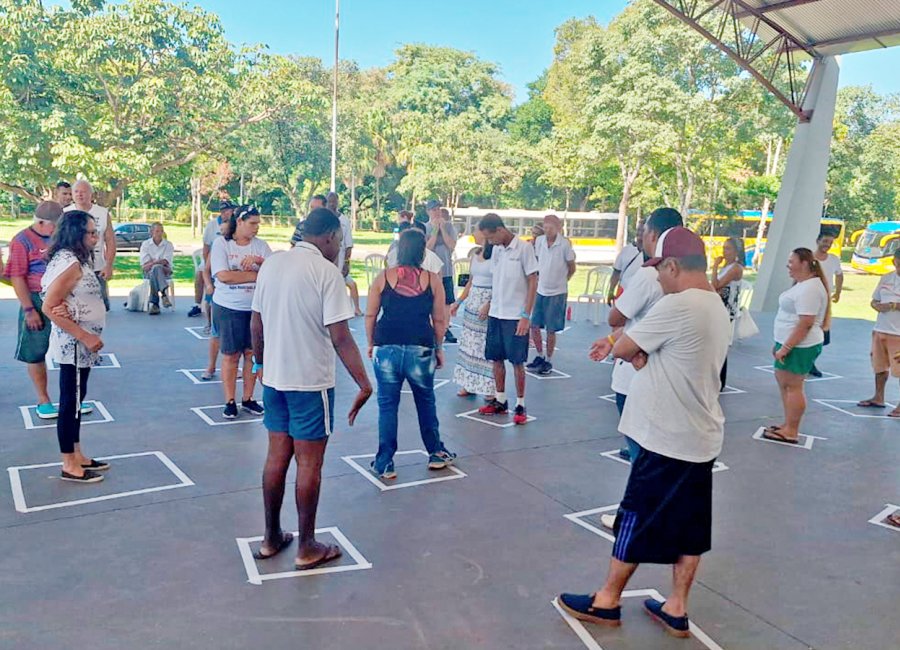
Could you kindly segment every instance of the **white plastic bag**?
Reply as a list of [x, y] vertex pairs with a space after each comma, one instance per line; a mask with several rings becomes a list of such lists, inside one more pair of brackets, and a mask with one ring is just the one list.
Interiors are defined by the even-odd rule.
[[133, 311], [147, 311], [148, 309], [150, 290], [150, 284], [149, 279], [144, 279], [142, 283], [133, 288], [129, 293], [127, 302], [125, 304], [126, 310]]
[[759, 334], [759, 329], [746, 307], [741, 307], [738, 318], [735, 321], [735, 327], [734, 338], [738, 340], [742, 340]]

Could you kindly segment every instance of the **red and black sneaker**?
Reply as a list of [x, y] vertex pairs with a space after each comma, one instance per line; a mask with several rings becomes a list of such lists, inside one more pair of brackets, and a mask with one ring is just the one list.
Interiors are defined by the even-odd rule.
[[502, 415], [508, 413], [508, 402], [500, 402], [493, 398], [491, 401], [478, 409], [479, 414], [484, 415]]
[[526, 408], [521, 405], [517, 405], [514, 411], [513, 422], [517, 425], [522, 425], [526, 424], [528, 420]]

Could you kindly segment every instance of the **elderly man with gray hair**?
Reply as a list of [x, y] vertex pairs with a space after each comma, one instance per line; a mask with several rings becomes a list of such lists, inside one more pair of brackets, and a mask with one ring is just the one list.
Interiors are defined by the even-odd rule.
[[108, 209], [95, 203], [93, 199], [93, 188], [87, 180], [79, 179], [72, 187], [72, 203], [64, 207], [64, 212], [78, 210], [86, 212], [93, 217], [99, 236], [97, 243], [93, 251], [93, 268], [101, 287], [105, 307], [108, 312], [110, 307], [107, 281], [113, 276], [113, 267], [116, 254], [116, 246], [115, 237]]
[[168, 288], [172, 274], [174, 255], [174, 247], [165, 237], [164, 229], [160, 222], [154, 222], [151, 226], [151, 238], [143, 242], [140, 249], [140, 263], [144, 278], [150, 280], [150, 298], [149, 315], [158, 315], [160, 311], [159, 304], [161, 295], [163, 306], [167, 308], [173, 307], [168, 295]]

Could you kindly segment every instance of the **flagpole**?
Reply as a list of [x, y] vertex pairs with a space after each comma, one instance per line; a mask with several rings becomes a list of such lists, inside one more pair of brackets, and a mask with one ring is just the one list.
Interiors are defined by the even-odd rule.
[[332, 192], [336, 191], [336, 165], [337, 143], [337, 114], [338, 78], [339, 52], [339, 4], [340, 0], [335, 0], [335, 40], [334, 59], [333, 82], [332, 113], [331, 156], [331, 183], [330, 188]]

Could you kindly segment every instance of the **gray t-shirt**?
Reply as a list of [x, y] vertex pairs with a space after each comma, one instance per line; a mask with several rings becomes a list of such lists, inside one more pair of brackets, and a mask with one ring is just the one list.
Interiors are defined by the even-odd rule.
[[[452, 256], [457, 238], [457, 232], [452, 223], [448, 221], [445, 227], [445, 231], [455, 245], [448, 247], [443, 237], [439, 233], [433, 250], [443, 263], [442, 272], [442, 277], [453, 277], [453, 271]], [[430, 223], [425, 224], [426, 228], [426, 238], [429, 239], [434, 235], [435, 231], [434, 225]]]

